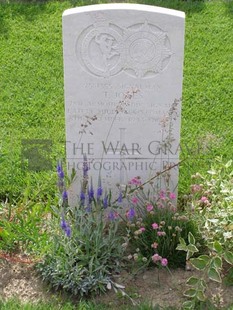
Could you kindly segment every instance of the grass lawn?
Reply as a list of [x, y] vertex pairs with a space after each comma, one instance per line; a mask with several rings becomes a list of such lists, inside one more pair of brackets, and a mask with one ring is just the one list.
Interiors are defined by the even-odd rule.
[[[56, 164], [58, 159], [65, 159], [65, 131], [63, 77], [62, 32], [61, 16], [64, 10], [71, 7], [97, 3], [97, 1], [84, 1], [68, 0], [64, 1], [40, 0], [22, 1], [0, 0], [0, 146], [0, 232], [1, 250], [13, 250], [23, 243], [30, 252], [29, 243], [34, 245], [33, 250], [39, 255], [46, 253], [48, 236], [41, 233], [40, 226], [48, 212], [51, 212], [51, 205], [56, 205]], [[186, 160], [181, 164], [179, 186], [180, 195], [188, 192], [192, 173], [207, 171], [216, 156], [222, 156], [225, 162], [232, 158], [233, 150], [232, 136], [233, 112], [233, 1], [223, 1], [143, 0], [134, 2], [161, 6], [184, 11], [186, 15], [186, 25], [181, 138], [181, 158]], [[59, 302], [21, 305], [15, 300], [4, 302], [0, 301], [0, 310], [10, 310], [81, 309], [99, 310], [108, 308], [89, 302], [80, 302], [77, 307], [68, 302], [63, 304]], [[44, 148], [43, 156], [49, 160], [45, 171], [34, 172], [29, 170], [26, 158], [36, 154], [36, 144], [41, 142], [40, 147]], [[132, 309], [151, 310], [151, 306], [146, 304]], [[130, 309], [128, 306], [120, 309]], [[46, 151], [50, 154], [47, 158]], [[51, 159], [52, 165], [48, 165]]]
[[[0, 8], [0, 104], [1, 109], [0, 122], [0, 169], [1, 173], [0, 198], [15, 198], [27, 188], [42, 195], [54, 191], [55, 177], [54, 173], [56, 162], [59, 158], [65, 158], [65, 150], [64, 145], [65, 135], [63, 87], [63, 72], [61, 18], [62, 11], [75, 5], [94, 4], [94, 2], [70, 1], [23, 2], [19, 1], [1, 1]], [[184, 193], [189, 186], [191, 173], [206, 169], [215, 156], [220, 155], [226, 158], [231, 158], [233, 153], [232, 132], [233, 115], [232, 111], [233, 71], [233, 29], [232, 25], [233, 9], [231, 1], [148, 1], [137, 2], [182, 10], [186, 12], [185, 56], [184, 69], [181, 146], [181, 158], [188, 158], [180, 169], [180, 192]], [[53, 165], [48, 171], [36, 173], [22, 169], [25, 163], [21, 161], [23, 139], [49, 139], [48, 143], [52, 142], [51, 153]]]

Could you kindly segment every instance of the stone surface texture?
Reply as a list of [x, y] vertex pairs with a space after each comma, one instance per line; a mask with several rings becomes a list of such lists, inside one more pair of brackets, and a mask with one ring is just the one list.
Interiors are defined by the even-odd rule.
[[[102, 4], [80, 7], [67, 10], [63, 13], [63, 36], [66, 132], [67, 167], [70, 174], [73, 167], [76, 171], [76, 179], [71, 188], [69, 194], [70, 201], [74, 201], [79, 194], [82, 177], [83, 157], [86, 154], [90, 169], [88, 173], [93, 179], [94, 186], [96, 187], [100, 176], [104, 188], [113, 190], [117, 183], [126, 184], [131, 177], [140, 176], [143, 181], [151, 177], [157, 172], [162, 170], [169, 164], [177, 163], [179, 159], [180, 121], [182, 88], [184, 43], [184, 25], [185, 17], [183, 12], [151, 6], [134, 4]], [[178, 180], [178, 169], [174, 167], [170, 184], [172, 190], [176, 187]]]

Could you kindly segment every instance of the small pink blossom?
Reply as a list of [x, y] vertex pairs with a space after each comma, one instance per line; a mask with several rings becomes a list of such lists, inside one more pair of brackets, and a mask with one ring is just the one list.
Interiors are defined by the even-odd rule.
[[133, 177], [135, 178], [132, 178], [129, 182], [130, 185], [141, 185], [141, 180], [137, 177]]
[[159, 227], [160, 226], [156, 223], [153, 223], [152, 226], [153, 229], [158, 229]]
[[167, 267], [168, 261], [166, 258], [162, 258], [161, 263], [161, 265], [165, 267], [166, 265]]
[[149, 212], [153, 210], [153, 205], [149, 204], [150, 205], [146, 205], [148, 206], [146, 207], [148, 212]]
[[157, 242], [153, 242], [155, 243], [151, 244], [151, 247], [155, 249], [158, 247], [158, 243]]
[[159, 194], [159, 198], [162, 200], [165, 200], [166, 196], [166, 194], [164, 190], [161, 190]]
[[141, 227], [139, 230], [142, 232], [144, 232], [146, 230], [145, 227]]
[[194, 193], [201, 191], [202, 187], [201, 186], [197, 184], [193, 184], [191, 187], [191, 191]]
[[176, 198], [176, 194], [172, 192], [169, 194], [169, 198], [172, 200], [174, 200]]
[[207, 197], [203, 196], [202, 198], [201, 196], [200, 202], [203, 203], [208, 206], [209, 204], [210, 206], [210, 203]]
[[158, 231], [157, 234], [159, 236], [165, 236], [167, 234], [163, 231]]
[[208, 198], [204, 196], [202, 197], [201, 198], [201, 202], [204, 202], [208, 200]]
[[152, 256], [152, 260], [154, 263], [158, 263], [156, 262], [161, 261], [162, 257], [157, 254], [155, 254]]
[[133, 197], [132, 199], [132, 203], [137, 204], [138, 202], [138, 198], [137, 197]]

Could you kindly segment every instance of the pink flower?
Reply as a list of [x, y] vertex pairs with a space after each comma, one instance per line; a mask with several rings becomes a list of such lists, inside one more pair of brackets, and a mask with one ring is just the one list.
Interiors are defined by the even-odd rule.
[[167, 267], [168, 261], [166, 258], [162, 258], [161, 263], [161, 265], [165, 267], [166, 265]]
[[194, 193], [201, 191], [202, 187], [201, 186], [197, 184], [193, 184], [191, 187], [191, 191]]
[[158, 243], [154, 242], [151, 246], [152, 248], [156, 249], [158, 247]]
[[144, 232], [146, 230], [145, 227], [141, 227], [139, 230], [142, 232]]
[[172, 193], [169, 194], [169, 198], [172, 200], [174, 200], [176, 197], [175, 193], [170, 192]]
[[204, 196], [202, 197], [201, 198], [201, 202], [204, 202], [208, 200], [208, 198]]
[[157, 234], [159, 236], [165, 236], [166, 234], [166, 233], [162, 231], [158, 231]]
[[132, 199], [132, 203], [137, 204], [138, 202], [138, 198], [137, 197], [133, 197]]
[[153, 210], [153, 205], [149, 204], [148, 206], [147, 204], [147, 211], [149, 212]]
[[159, 227], [160, 226], [156, 223], [153, 223], [152, 226], [153, 229], [158, 229]]
[[159, 196], [159, 197], [161, 200], [165, 200], [166, 196], [166, 194], [164, 190], [161, 190]]
[[140, 181], [139, 177], [136, 177], [132, 178], [129, 182], [130, 185], [141, 185], [141, 181]]
[[210, 203], [207, 197], [203, 196], [202, 198], [201, 196], [200, 202], [203, 203], [208, 206], [209, 204], [210, 206]]
[[162, 257], [157, 254], [155, 254], [152, 256], [152, 260], [154, 263], [158, 263], [156, 262], [161, 261]]

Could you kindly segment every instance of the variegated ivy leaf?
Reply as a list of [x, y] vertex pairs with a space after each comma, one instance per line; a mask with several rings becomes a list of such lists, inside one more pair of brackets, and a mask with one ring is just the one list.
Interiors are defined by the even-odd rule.
[[222, 247], [222, 246], [218, 241], [214, 241], [213, 246], [213, 248], [217, 253], [221, 254], [223, 250]]
[[217, 268], [211, 267], [208, 272], [208, 276], [210, 279], [219, 283], [223, 282], [222, 281], [221, 277], [219, 273], [216, 269]]
[[229, 251], [226, 251], [223, 255], [223, 257], [227, 263], [231, 264], [232, 266], [233, 264], [233, 253]]
[[206, 297], [203, 291], [199, 290], [198, 289], [196, 296], [198, 299], [198, 300], [203, 301], [207, 300], [206, 299]]
[[198, 258], [192, 258], [194, 259], [190, 259], [190, 262], [193, 266], [194, 267], [199, 270], [201, 270], [205, 269], [205, 268], [207, 265], [206, 261], [202, 259]]
[[194, 286], [198, 284], [200, 280], [201, 279], [192, 276], [192, 277], [189, 278], [186, 283], [187, 285]]
[[192, 288], [189, 289], [184, 292], [184, 294], [185, 296], [190, 297], [195, 297], [196, 295], [196, 291], [197, 293], [196, 289]]
[[188, 235], [188, 240], [190, 244], [195, 245], [195, 238], [191, 232], [189, 232]]

